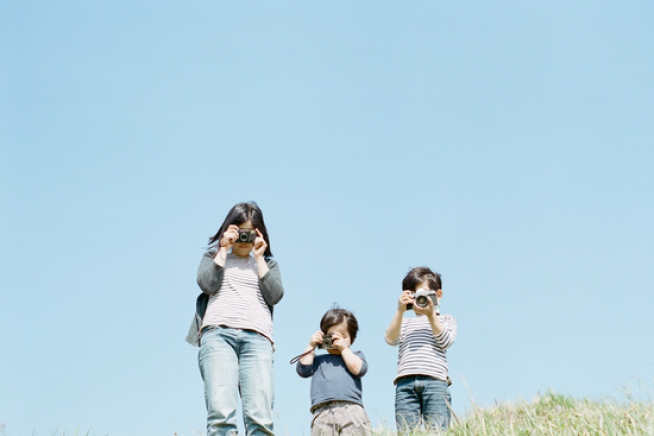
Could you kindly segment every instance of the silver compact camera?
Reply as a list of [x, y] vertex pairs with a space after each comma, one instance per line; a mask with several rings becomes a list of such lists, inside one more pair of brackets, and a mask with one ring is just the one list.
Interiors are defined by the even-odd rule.
[[333, 339], [332, 335], [323, 335], [323, 337], [322, 342], [318, 344], [318, 348], [327, 349], [334, 349], [333, 344]]
[[[432, 290], [427, 291], [421, 290], [417, 290], [413, 296], [415, 305], [423, 308], [428, 306], [430, 297], [434, 305], [438, 305], [437, 304], [436, 292]], [[409, 310], [413, 309], [413, 304], [407, 304], [407, 309]]]
[[257, 234], [255, 230], [238, 230], [238, 237], [236, 241], [236, 242], [241, 243], [253, 243], [255, 239], [257, 236]]

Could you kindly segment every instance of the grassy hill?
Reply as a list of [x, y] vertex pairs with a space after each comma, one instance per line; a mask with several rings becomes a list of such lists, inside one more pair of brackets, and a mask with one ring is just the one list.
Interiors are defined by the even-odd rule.
[[[538, 435], [567, 436], [611, 436], [615, 435], [654, 436], [654, 401], [636, 401], [628, 393], [624, 401], [609, 399], [602, 401], [580, 400], [550, 392], [543, 395], [536, 396], [533, 400], [499, 404], [489, 408], [480, 408], [473, 404], [473, 410], [463, 417], [455, 417], [453, 424], [447, 431], [416, 432], [409, 436], [532, 436]], [[49, 434], [53, 436], [91, 436], [95, 434], [92, 430], [86, 432], [78, 430], [71, 432], [59, 429]], [[378, 429], [373, 432], [373, 436], [396, 436], [396, 432], [386, 429]], [[10, 433], [5, 433], [4, 425], [0, 422], [0, 436], [14, 436]], [[192, 432], [193, 436], [204, 435], [204, 431]], [[177, 436], [181, 433], [174, 432], [172, 436]], [[287, 436], [293, 436], [283, 432], [278, 432]]]
[[[577, 400], [570, 397], [550, 392], [544, 395], [539, 395], [531, 401], [522, 401], [515, 403], [500, 404], [488, 409], [477, 408], [464, 417], [458, 417], [450, 428], [444, 432], [415, 433], [415, 435], [477, 435], [498, 436], [513, 435], [517, 436], [538, 435], [583, 435], [596, 436], [619, 435], [654, 435], [654, 402], [639, 402], [628, 396], [626, 401], [605, 400], [601, 401]], [[375, 432], [377, 436], [391, 436], [394, 432], [388, 431]]]

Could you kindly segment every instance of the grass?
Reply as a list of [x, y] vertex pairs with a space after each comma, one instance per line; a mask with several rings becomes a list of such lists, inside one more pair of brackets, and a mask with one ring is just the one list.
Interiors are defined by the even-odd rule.
[[[600, 401], [578, 400], [571, 397], [551, 392], [543, 395], [539, 395], [531, 401], [520, 401], [516, 403], [497, 404], [489, 408], [479, 408], [473, 402], [473, 410], [464, 417], [457, 417], [447, 431], [414, 432], [411, 436], [436, 435], [450, 436], [477, 435], [491, 436], [510, 435], [518, 436], [539, 435], [563, 436], [568, 435], [597, 436], [620, 435], [654, 435], [654, 402], [635, 401], [628, 393], [625, 401], [619, 402], [613, 399]], [[375, 431], [375, 436], [390, 436], [395, 433], [388, 430]]]
[[[514, 403], [501, 403], [489, 408], [480, 408], [473, 402], [472, 410], [462, 417], [454, 417], [451, 427], [445, 431], [415, 432], [408, 436], [530, 436], [541, 435], [564, 436], [602, 436], [625, 435], [633, 436], [654, 435], [654, 401], [638, 401], [625, 389], [625, 399], [621, 401], [612, 398], [600, 401], [593, 401], [585, 399], [575, 399], [571, 397], [551, 392], [537, 396], [530, 401], [521, 400]], [[89, 436], [94, 433], [76, 431], [72, 433], [58, 430], [50, 436]], [[396, 436], [392, 430], [381, 428], [373, 432], [373, 436]], [[13, 436], [4, 427], [0, 422], [0, 436]], [[205, 432], [194, 432], [195, 436]], [[173, 436], [179, 436], [175, 431]]]

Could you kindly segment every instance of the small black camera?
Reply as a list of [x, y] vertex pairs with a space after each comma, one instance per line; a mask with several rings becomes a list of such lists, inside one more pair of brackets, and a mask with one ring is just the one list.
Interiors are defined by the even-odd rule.
[[257, 234], [255, 230], [239, 230], [238, 233], [238, 238], [236, 242], [241, 243], [253, 243], [255, 239], [257, 236]]
[[319, 345], [318, 343], [318, 348], [329, 349], [334, 349], [333, 344], [333, 339], [332, 335], [324, 335], [321, 343]]

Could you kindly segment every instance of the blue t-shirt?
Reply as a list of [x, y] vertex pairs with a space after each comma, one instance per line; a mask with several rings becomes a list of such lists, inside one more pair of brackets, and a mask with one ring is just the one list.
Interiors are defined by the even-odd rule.
[[358, 376], [353, 375], [347, 368], [345, 363], [341, 355], [323, 354], [314, 356], [314, 361], [312, 365], [303, 365], [299, 360], [296, 367], [298, 373], [302, 378], [312, 377], [311, 388], [311, 406], [312, 408], [323, 403], [336, 400], [349, 402], [363, 406], [362, 401], [362, 385], [361, 378], [366, 374], [368, 367], [364, 355], [360, 350], [353, 353], [363, 360], [360, 372]]

